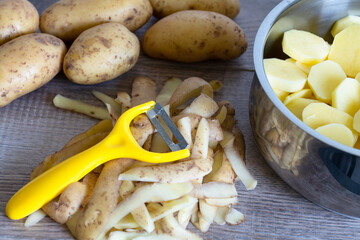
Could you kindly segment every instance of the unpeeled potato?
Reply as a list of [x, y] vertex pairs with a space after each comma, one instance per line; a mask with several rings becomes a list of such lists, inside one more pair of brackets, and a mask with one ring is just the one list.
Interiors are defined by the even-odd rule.
[[187, 10], [172, 14], [160, 20], [147, 30], [142, 40], [142, 48], [147, 55], [154, 58], [166, 59], [181, 62], [198, 62], [211, 59], [227, 60], [239, 57], [247, 49], [247, 41], [244, 33], [240, 26], [231, 19], [219, 13], [196, 10]]
[[0, 3], [0, 45], [13, 39], [19, 36], [30, 33], [34, 33], [38, 30], [39, 26], [39, 15], [36, 8], [27, 0], [1, 0]]
[[105, 23], [86, 30], [75, 40], [65, 57], [63, 67], [65, 73], [69, 80], [79, 84], [94, 84], [110, 80], [117, 77], [123, 73], [131, 69], [137, 61], [139, 55], [140, 49], [139, 41], [136, 35], [129, 31], [126, 27], [119, 23]]
[[211, 11], [219, 13], [227, 16], [231, 18], [235, 18], [240, 10], [240, 4], [239, 0], [180, 0], [182, 1], [176, 0], [150, 0], [154, 11], [154, 16], [161, 18], [169, 15], [176, 12], [184, 10], [200, 10]]
[[0, 107], [4, 106], [16, 99], [40, 87], [52, 79], [61, 69], [63, 58], [66, 52], [66, 46], [61, 40], [48, 34], [38, 33], [34, 33], [21, 36], [10, 41], [0, 46]]

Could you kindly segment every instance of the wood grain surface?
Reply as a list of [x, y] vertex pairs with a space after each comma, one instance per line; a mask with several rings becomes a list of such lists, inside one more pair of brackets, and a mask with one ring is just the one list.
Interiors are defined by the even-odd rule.
[[[100, 104], [89, 92], [94, 89], [113, 96], [120, 90], [130, 91], [131, 83], [135, 76], [146, 75], [156, 80], [159, 85], [170, 76], [179, 77], [183, 79], [193, 76], [201, 77], [207, 80], [218, 79], [224, 82], [224, 88], [216, 95], [216, 99], [224, 99], [232, 101], [236, 107], [236, 117], [239, 126], [244, 133], [247, 147], [246, 154], [249, 168], [259, 182], [256, 189], [248, 192], [238, 181], [237, 186], [239, 194], [239, 204], [235, 207], [246, 215], [246, 222], [238, 226], [220, 226], [213, 224], [208, 233], [201, 235], [206, 239], [360, 239], [360, 221], [341, 216], [326, 210], [308, 201], [283, 182], [265, 162], [259, 152], [252, 135], [250, 127], [248, 111], [248, 102], [250, 85], [254, 74], [254, 69], [252, 57], [253, 43], [259, 24], [268, 13], [280, 0], [241, 0], [241, 12], [235, 20], [243, 29], [248, 39], [249, 45], [245, 54], [235, 60], [225, 62], [211, 61], [194, 64], [183, 64], [151, 59], [142, 54], [137, 64], [131, 71], [112, 81], [92, 86], [82, 86], [76, 85], [67, 80], [62, 72], [53, 80], [38, 90], [27, 95], [0, 109], [0, 239], [72, 239], [71, 235], [67, 229], [48, 218], [43, 219], [40, 223], [30, 228], [24, 228], [24, 220], [12, 221], [6, 217], [5, 212], [6, 203], [15, 192], [28, 181], [31, 170], [47, 155], [60, 149], [72, 136], [83, 131], [97, 121], [82, 115], [56, 109], [52, 104], [53, 97], [58, 93], [94, 104]], [[40, 13], [54, 1], [48, 0], [31, 0], [37, 8]], [[147, 28], [157, 20], [153, 17], [150, 22], [136, 33], [141, 38]], [[197, 230], [190, 228], [199, 234]]]

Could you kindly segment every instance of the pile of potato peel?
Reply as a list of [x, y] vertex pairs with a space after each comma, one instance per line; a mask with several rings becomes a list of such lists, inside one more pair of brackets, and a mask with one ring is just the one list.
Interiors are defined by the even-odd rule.
[[[221, 88], [221, 82], [217, 81], [208, 82], [195, 76], [184, 80], [173, 78], [167, 80], [158, 94], [155, 81], [147, 77], [141, 76], [134, 79], [132, 93], [119, 92], [116, 99], [99, 92], [93, 93], [106, 104], [108, 115], [100, 115], [104, 119], [86, 131], [72, 138], [60, 151], [48, 156], [32, 172], [31, 179], [64, 160], [98, 143], [109, 133], [120, 114], [129, 108], [151, 100], [161, 103], [167, 111], [188, 143], [191, 154], [189, 158], [170, 163], [156, 164], [142, 162], [131, 159], [115, 159], [104, 164], [95, 169], [79, 181], [68, 186], [61, 195], [47, 204], [40, 210], [29, 216], [25, 223], [28, 227], [35, 224], [44, 216], [43, 212], [61, 224], [66, 224], [75, 238], [84, 239], [202, 239], [198, 235], [186, 229], [189, 221], [202, 232], [207, 232], [212, 223], [236, 225], [242, 223], [245, 219], [244, 215], [233, 207], [237, 204], [237, 191], [235, 187], [235, 181], [238, 177], [248, 190], [255, 189], [257, 182], [245, 166], [245, 144], [241, 132], [235, 125], [234, 116], [235, 112], [230, 102], [226, 101], [215, 102], [213, 93]], [[169, 148], [153, 127], [146, 115], [138, 115], [130, 125], [130, 129], [135, 139], [144, 149], [154, 152], [168, 152]], [[65, 103], [54, 101], [57, 107], [68, 109], [72, 99], [66, 99]], [[79, 107], [71, 110], [84, 113]]]

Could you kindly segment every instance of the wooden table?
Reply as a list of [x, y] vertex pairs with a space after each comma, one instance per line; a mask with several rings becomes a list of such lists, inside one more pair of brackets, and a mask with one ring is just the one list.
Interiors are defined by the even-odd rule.
[[[196, 64], [183, 64], [151, 59], [142, 54], [137, 64], [131, 71], [112, 81], [92, 86], [80, 86], [69, 82], [61, 72], [55, 79], [43, 87], [0, 109], [0, 239], [72, 239], [71, 234], [62, 226], [46, 218], [37, 225], [27, 230], [23, 225], [24, 220], [12, 221], [5, 216], [5, 206], [10, 197], [22, 186], [27, 183], [30, 172], [45, 156], [59, 149], [74, 135], [83, 131], [97, 121], [82, 115], [56, 109], [52, 104], [53, 97], [58, 93], [94, 104], [99, 104], [91, 95], [90, 91], [94, 89], [115, 96], [116, 92], [120, 90], [130, 91], [131, 82], [134, 77], [141, 75], [147, 75], [156, 80], [159, 85], [170, 76], [180, 77], [184, 79], [191, 76], [198, 76], [207, 80], [218, 79], [224, 82], [224, 88], [216, 95], [216, 99], [226, 99], [235, 103], [237, 123], [244, 133], [246, 141], [248, 166], [258, 181], [257, 189], [247, 192], [241, 183], [237, 184], [239, 195], [239, 204], [235, 207], [246, 215], [246, 222], [238, 226], [220, 226], [213, 224], [209, 232], [203, 235], [204, 239], [360, 239], [360, 220], [350, 219], [328, 211], [308, 201], [284, 183], [264, 161], [255, 143], [251, 132], [248, 113], [248, 101], [250, 85], [254, 74], [254, 67], [252, 58], [253, 42], [258, 28], [262, 20], [271, 9], [281, 1], [277, 0], [241, 0], [241, 11], [236, 21], [243, 29], [247, 36], [249, 44], [246, 53], [236, 60], [225, 62], [210, 61]], [[40, 13], [54, 1], [46, 0], [32, 0]], [[141, 38], [145, 30], [157, 20], [153, 18], [148, 24], [138, 31], [137, 35]]]

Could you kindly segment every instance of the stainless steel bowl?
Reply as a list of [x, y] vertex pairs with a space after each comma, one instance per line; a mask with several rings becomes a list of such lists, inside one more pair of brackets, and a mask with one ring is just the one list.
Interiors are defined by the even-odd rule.
[[360, 150], [355, 149], [326, 138], [309, 127], [296, 117], [285, 107], [272, 90], [265, 75], [262, 59], [272, 57], [287, 58], [282, 52], [281, 41], [284, 32], [291, 29], [299, 29], [308, 31], [323, 37], [330, 43], [332, 42], [330, 30], [335, 21], [347, 15], [360, 15], [360, 0], [284, 0], [273, 9], [264, 20], [257, 33], [254, 45], [254, 61], [256, 73], [252, 84], [249, 103], [250, 119], [254, 136], [264, 158], [283, 180], [309, 200], [329, 210], [351, 217], [360, 218]]

